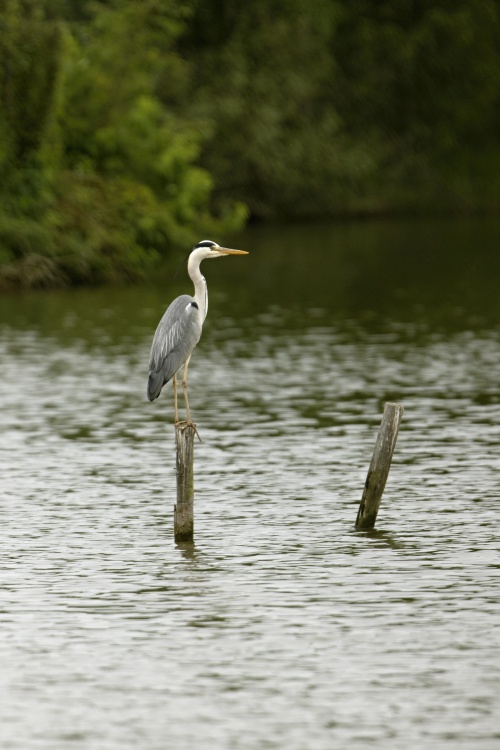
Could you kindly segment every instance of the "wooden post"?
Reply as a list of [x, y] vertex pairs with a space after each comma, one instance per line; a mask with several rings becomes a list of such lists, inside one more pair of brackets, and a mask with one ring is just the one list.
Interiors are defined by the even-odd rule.
[[393, 403], [386, 403], [384, 409], [381, 425], [367, 476], [363, 493], [357, 516], [355, 527], [358, 530], [366, 530], [374, 527], [382, 495], [385, 487], [396, 442], [399, 428], [403, 413], [403, 406]]
[[194, 528], [194, 515], [193, 511], [194, 495], [194, 474], [193, 470], [194, 454], [194, 442], [195, 428], [181, 423], [175, 425], [176, 451], [177, 495], [177, 502], [174, 506], [174, 536], [175, 542], [193, 542]]

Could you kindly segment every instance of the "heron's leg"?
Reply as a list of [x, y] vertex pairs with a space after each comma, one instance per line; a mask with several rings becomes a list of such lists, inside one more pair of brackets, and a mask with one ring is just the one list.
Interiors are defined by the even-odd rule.
[[178, 415], [178, 411], [177, 390], [178, 386], [177, 379], [177, 374], [175, 373], [173, 377], [173, 381], [174, 403], [174, 424], [178, 424], [179, 420]]
[[199, 440], [201, 441], [201, 438], [195, 425], [192, 420], [189, 406], [187, 390], [187, 375], [190, 358], [190, 356], [186, 361], [184, 365], [182, 384], [186, 406], [187, 418], [186, 426], [192, 426]]
[[190, 357], [186, 361], [184, 365], [182, 384], [186, 407], [187, 416], [187, 420], [188, 424], [192, 424], [192, 422], [189, 405], [188, 401], [187, 388], [187, 376], [188, 368]]

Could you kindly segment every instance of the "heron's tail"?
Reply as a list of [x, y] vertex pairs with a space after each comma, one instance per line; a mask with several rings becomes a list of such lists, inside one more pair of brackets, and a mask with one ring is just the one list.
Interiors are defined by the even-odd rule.
[[152, 369], [149, 373], [149, 376], [147, 386], [147, 397], [151, 402], [159, 396], [163, 386], [165, 382], [164, 377], [162, 370], [158, 372]]

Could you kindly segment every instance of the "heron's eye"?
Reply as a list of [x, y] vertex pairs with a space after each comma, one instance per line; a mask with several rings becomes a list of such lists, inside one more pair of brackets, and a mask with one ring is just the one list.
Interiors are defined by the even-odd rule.
[[191, 306], [197, 309], [199, 309], [199, 307], [197, 303], [195, 302], [197, 301], [193, 301], [191, 304]]

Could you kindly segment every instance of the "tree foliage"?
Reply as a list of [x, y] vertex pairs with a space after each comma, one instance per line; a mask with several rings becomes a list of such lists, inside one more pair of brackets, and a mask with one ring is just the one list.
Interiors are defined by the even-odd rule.
[[213, 129], [213, 137], [203, 153], [203, 163], [217, 178], [218, 194], [225, 196], [227, 187], [250, 206], [252, 213], [261, 217], [296, 214], [303, 216], [330, 214], [345, 205], [350, 197], [360, 194], [374, 164], [367, 139], [349, 139], [345, 126], [328, 91], [336, 73], [336, 60], [330, 49], [340, 11], [340, 4], [323, 0], [312, 0], [307, 5], [299, 0], [266, 0], [236, 5], [228, 0], [207, 0], [198, 4], [195, 17], [182, 40], [186, 53], [194, 62], [192, 98], [194, 110], [208, 117]]
[[[172, 247], [191, 243], [201, 234], [224, 231], [241, 225], [245, 211], [234, 202], [216, 217], [210, 206], [212, 176], [197, 164], [203, 132], [166, 104], [168, 91], [174, 101], [182, 85], [184, 63], [173, 48], [185, 21], [175, 2], [148, 0], [138, 3], [117, 1], [96, 7], [84, 25], [51, 20], [47, 9], [36, 3], [6, 0], [2, 9], [3, 33], [0, 42], [0, 63], [3, 105], [0, 125], [3, 145], [0, 157], [1, 189], [0, 241], [3, 281], [30, 285], [106, 281], [135, 278], [149, 272]], [[164, 101], [157, 96], [156, 87], [161, 83]]]
[[[312, 0], [308, 5], [297, 0], [260, 0], [236, 5], [229, 0], [199, 0], [194, 17], [181, 41], [196, 66], [192, 96], [196, 107], [212, 120], [215, 136], [202, 153], [202, 161], [216, 177], [216, 190], [224, 195], [225, 184], [259, 216], [299, 216], [398, 210], [419, 206], [465, 209], [500, 206], [499, 183], [500, 45], [500, 12], [498, 0], [415, 0], [403, 3], [392, 0]], [[489, 194], [488, 204], [474, 202], [480, 182]], [[469, 169], [481, 162], [483, 169]]]
[[498, 210], [500, 204], [500, 11], [498, 0], [415, 0], [411, 2], [355, 0], [251, 0], [245, 4], [222, 0], [119, 0], [78, 2], [74, 0], [0, 0], [0, 282], [42, 285], [133, 279], [151, 272], [173, 247], [186, 246], [201, 236], [223, 233], [242, 225], [247, 211], [255, 218], [325, 216], [421, 209], [460, 210]]

